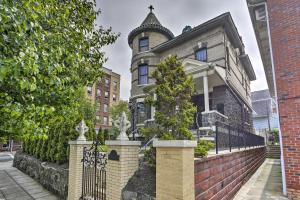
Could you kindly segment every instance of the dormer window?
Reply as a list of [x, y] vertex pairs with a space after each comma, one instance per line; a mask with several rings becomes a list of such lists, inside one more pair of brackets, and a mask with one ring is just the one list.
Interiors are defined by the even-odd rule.
[[205, 47], [206, 48], [202, 48], [195, 51], [195, 59], [199, 61], [206, 62], [207, 62], [207, 48]]
[[147, 37], [143, 37], [145, 38], [140, 38], [139, 41], [139, 51], [141, 52], [150, 50], [149, 49], [149, 38]]

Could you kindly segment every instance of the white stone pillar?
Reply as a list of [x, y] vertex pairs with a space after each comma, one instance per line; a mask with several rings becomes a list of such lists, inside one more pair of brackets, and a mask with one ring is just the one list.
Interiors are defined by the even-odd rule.
[[208, 78], [207, 74], [203, 76], [203, 80], [204, 92], [204, 98], [205, 108], [205, 112], [208, 112], [209, 110], [209, 98], [208, 83]]

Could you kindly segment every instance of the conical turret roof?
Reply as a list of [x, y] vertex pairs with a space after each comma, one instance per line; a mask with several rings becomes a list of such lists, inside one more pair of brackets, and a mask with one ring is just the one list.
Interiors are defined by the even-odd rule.
[[159, 21], [155, 15], [151, 10], [140, 26], [131, 31], [128, 37], [128, 43], [131, 44], [135, 36], [143, 32], [148, 31], [158, 32], [164, 34], [167, 38], [171, 39], [175, 37], [174, 36], [172, 32], [168, 29], [163, 26], [162, 25]]

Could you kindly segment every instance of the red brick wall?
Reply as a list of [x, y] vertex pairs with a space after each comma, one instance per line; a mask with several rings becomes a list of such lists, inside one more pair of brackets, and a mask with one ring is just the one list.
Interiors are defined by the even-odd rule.
[[260, 148], [250, 149], [242, 151], [221, 155], [211, 157], [198, 160], [195, 161], [195, 194], [196, 200], [213, 200], [228, 199], [232, 199], [243, 183], [245, 183], [262, 163], [265, 159], [266, 154], [266, 150], [265, 146]]
[[300, 198], [300, 0], [269, 0], [268, 3], [269, 18], [273, 52], [277, 89], [279, 108], [280, 124], [282, 133], [283, 145], [283, 153], [285, 164], [286, 181], [288, 194], [290, 197], [297, 196]]

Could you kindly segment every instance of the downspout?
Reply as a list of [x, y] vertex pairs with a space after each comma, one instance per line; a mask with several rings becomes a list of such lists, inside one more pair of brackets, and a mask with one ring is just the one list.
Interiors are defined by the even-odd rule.
[[[265, 1], [265, 6], [267, 23], [268, 35], [269, 35], [268, 39], [269, 39], [270, 52], [272, 68], [273, 80], [274, 88], [275, 92], [276, 106], [277, 113], [279, 114], [278, 96], [277, 91], [276, 81], [275, 70], [275, 66], [273, 56], [273, 50], [272, 46], [270, 30], [269, 19], [267, 3]], [[282, 178], [283, 190], [283, 194], [286, 195], [287, 195], [286, 181], [285, 166], [283, 151], [282, 135], [281, 130], [280, 121], [279, 116], [277, 119], [279, 130], [280, 145], [281, 159]]]

